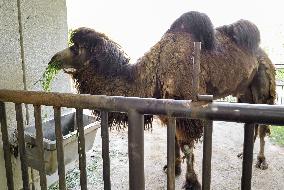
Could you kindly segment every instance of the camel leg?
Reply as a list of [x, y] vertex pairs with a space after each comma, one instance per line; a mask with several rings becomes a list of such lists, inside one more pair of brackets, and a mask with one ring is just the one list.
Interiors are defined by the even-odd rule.
[[260, 145], [260, 149], [258, 154], [257, 159], [256, 167], [261, 169], [264, 170], [268, 168], [268, 163], [267, 165], [266, 159], [264, 154], [265, 144], [265, 139], [264, 139], [267, 133], [267, 132], [269, 129], [267, 125], [259, 125], [259, 131]]
[[180, 152], [180, 148], [179, 144], [177, 140], [177, 138], [175, 138], [175, 159], [176, 157], [175, 166], [175, 174], [176, 176], [181, 174], [181, 162], [182, 160]]
[[199, 182], [196, 174], [194, 170], [194, 161], [193, 146], [189, 147], [188, 145], [184, 145], [182, 148], [183, 152], [185, 156], [187, 166], [186, 171], [186, 181], [184, 187], [187, 190], [200, 190], [201, 188], [201, 186]]
[[[180, 152], [180, 148], [179, 144], [177, 140], [177, 138], [175, 138], [175, 175], [177, 176], [181, 174], [181, 164], [182, 160]], [[165, 172], [167, 172], [167, 165], [165, 165], [163, 169], [164, 169]]]
[[[259, 126], [258, 128], [259, 125], [257, 124], [255, 125], [254, 136], [254, 144], [258, 135], [258, 130]], [[243, 152], [239, 153], [237, 156], [238, 158], [242, 158], [243, 156]]]

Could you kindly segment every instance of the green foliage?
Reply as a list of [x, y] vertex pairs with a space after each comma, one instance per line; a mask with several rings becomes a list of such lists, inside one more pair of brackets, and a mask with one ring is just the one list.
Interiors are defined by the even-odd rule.
[[49, 92], [51, 89], [51, 84], [52, 80], [53, 80], [60, 70], [61, 63], [56, 61], [51, 63], [50, 63], [44, 72], [41, 79], [40, 78], [41, 85], [44, 91], [45, 91]]
[[270, 136], [272, 141], [277, 144], [280, 145], [284, 146], [284, 126], [272, 126], [271, 129], [271, 136]]
[[71, 41], [71, 37], [74, 30], [73, 29], [69, 29], [68, 32], [68, 47], [72, 46], [73, 44]]
[[284, 68], [280, 68], [282, 69], [276, 69], [276, 79], [279, 80], [284, 80]]

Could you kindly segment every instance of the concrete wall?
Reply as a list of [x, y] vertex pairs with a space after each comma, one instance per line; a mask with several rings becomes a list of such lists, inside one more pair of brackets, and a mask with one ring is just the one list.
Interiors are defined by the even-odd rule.
[[[65, 0], [20, 0], [20, 5], [23, 41], [20, 40], [18, 10], [17, 0], [0, 0], [0, 82], [0, 89], [38, 90], [42, 90], [39, 83], [35, 84], [40, 78], [46, 67], [48, 62], [54, 53], [66, 47], [67, 45], [67, 13]], [[63, 92], [70, 92], [70, 80], [67, 75], [61, 73], [53, 83], [52, 91]], [[4, 165], [1, 137], [0, 144], [0, 190], [6, 189], [6, 177]], [[8, 125], [11, 134], [16, 126], [14, 108], [14, 104], [7, 104], [7, 111]], [[12, 162], [14, 166], [13, 170], [15, 177], [16, 190], [21, 188], [21, 177], [19, 159], [13, 158]], [[43, 119], [48, 119], [52, 117], [52, 113], [49, 108], [43, 108]], [[32, 122], [33, 111], [31, 105], [28, 110], [30, 117], [30, 125]], [[24, 54], [23, 65], [21, 57], [21, 41], [23, 45], [22, 48]], [[27, 113], [24, 110], [24, 118]], [[26, 80], [22, 80], [25, 76]], [[67, 110], [62, 111], [67, 113]]]

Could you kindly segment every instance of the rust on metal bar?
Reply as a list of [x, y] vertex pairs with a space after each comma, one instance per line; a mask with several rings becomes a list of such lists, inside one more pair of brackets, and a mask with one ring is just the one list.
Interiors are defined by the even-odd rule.
[[29, 190], [29, 178], [27, 162], [27, 158], [25, 146], [24, 131], [23, 113], [22, 110], [22, 104], [15, 104], [16, 116], [17, 125], [18, 139], [19, 150], [21, 163], [22, 178], [23, 184], [23, 189], [25, 190]]
[[252, 169], [253, 157], [254, 137], [253, 139], [254, 135], [255, 124], [250, 124], [246, 123], [244, 127], [244, 136], [243, 155], [243, 162], [242, 171], [241, 186], [241, 190], [250, 190], [251, 188]]
[[167, 127], [167, 190], [174, 190], [175, 188], [175, 161], [176, 163], [175, 156], [175, 139], [176, 123], [176, 119], [171, 117], [169, 119], [169, 124]]
[[202, 190], [210, 190], [211, 178], [211, 167], [212, 149], [212, 137], [213, 125], [213, 121], [211, 120], [210, 119], [204, 127], [203, 147], [203, 154], [202, 173]]
[[76, 121], [77, 127], [78, 145], [79, 162], [80, 176], [80, 182], [81, 190], [87, 190], [87, 180], [86, 167], [86, 163], [85, 144], [84, 130], [83, 121], [83, 110], [81, 109], [76, 109]]
[[200, 56], [201, 46], [201, 42], [194, 42], [194, 49], [193, 66], [193, 97], [193, 101], [197, 101], [198, 99], [199, 87], [199, 83], [200, 67]]
[[36, 137], [36, 144], [39, 155], [40, 161], [40, 168], [39, 172], [40, 178], [40, 185], [42, 190], [46, 190], [47, 188], [47, 184], [45, 168], [44, 154], [43, 141], [42, 123], [41, 110], [41, 106], [37, 105], [34, 105], [34, 115], [35, 119]]
[[145, 188], [144, 162], [144, 116], [136, 111], [137, 110], [130, 110], [128, 113], [129, 122], [128, 135], [128, 145], [129, 167], [129, 189], [132, 190], [144, 190]]
[[104, 189], [107, 190], [111, 190], [110, 171], [110, 166], [109, 147], [109, 143], [108, 118], [108, 112], [104, 111], [101, 111], [101, 131], [102, 145], [102, 149], [103, 167], [103, 171]]
[[63, 143], [63, 139], [61, 125], [61, 108], [59, 107], [54, 107], [54, 111], [55, 129], [56, 140], [57, 158], [58, 167], [59, 183], [59, 188], [60, 190], [64, 190], [66, 189], [65, 174], [64, 154]]
[[283, 115], [284, 109], [283, 105], [246, 104], [244, 103], [229, 103], [215, 102], [211, 103], [205, 102], [193, 102], [189, 100], [180, 100], [160, 99], [146, 98], [124, 97], [115, 97], [71, 94], [65, 93], [52, 93], [29, 91], [5, 90], [0, 90], [0, 101], [41, 105], [46, 105], [59, 107], [63, 107], [91, 109], [98, 109], [115, 111], [120, 112], [128, 112], [129, 108], [137, 110], [139, 113], [144, 114], [167, 115], [170, 113], [172, 117], [189, 117], [193, 119], [198, 119], [226, 121], [231, 121], [249, 123], [284, 125], [284, 119]]
[[2, 138], [4, 155], [5, 165], [6, 170], [6, 174], [7, 184], [8, 190], [14, 190], [13, 174], [12, 167], [11, 159], [10, 146], [8, 134], [7, 122], [6, 113], [5, 103], [4, 102], [0, 102], [0, 117]]

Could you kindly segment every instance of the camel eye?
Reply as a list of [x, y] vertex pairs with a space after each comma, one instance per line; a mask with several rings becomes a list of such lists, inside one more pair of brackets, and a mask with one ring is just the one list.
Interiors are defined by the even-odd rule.
[[78, 46], [73, 45], [73, 46], [70, 47], [71, 52], [76, 55], [80, 54], [79, 53], [79, 49]]

